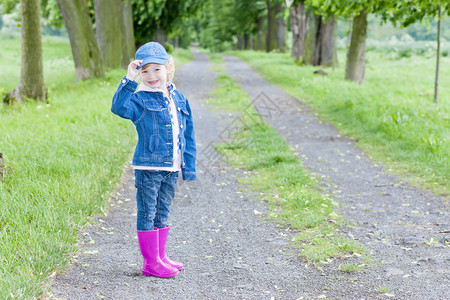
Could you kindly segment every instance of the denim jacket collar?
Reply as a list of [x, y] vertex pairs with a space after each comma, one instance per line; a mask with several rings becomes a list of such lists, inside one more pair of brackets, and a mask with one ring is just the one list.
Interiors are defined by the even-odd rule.
[[[138, 93], [139, 91], [156, 92], [162, 92], [165, 97], [167, 97], [167, 91], [159, 88], [153, 88], [149, 87], [142, 83], [141, 83], [138, 88]], [[172, 95], [176, 89], [176, 87], [174, 83], [170, 82], [167, 83], [167, 88], [171, 96]]]

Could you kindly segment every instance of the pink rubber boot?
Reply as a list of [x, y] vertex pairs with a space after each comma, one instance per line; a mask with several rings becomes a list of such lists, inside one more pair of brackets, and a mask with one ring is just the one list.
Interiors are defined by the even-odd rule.
[[142, 271], [143, 275], [148, 276], [155, 276], [161, 278], [169, 278], [179, 274], [177, 269], [165, 264], [161, 259], [159, 255], [159, 237], [158, 230], [154, 230], [152, 231], [137, 231], [138, 239], [141, 252], [144, 259], [143, 267]]
[[166, 243], [168, 235], [170, 229], [169, 225], [166, 225], [166, 228], [160, 228], [158, 229], [159, 235], [159, 254], [161, 259], [165, 264], [175, 268], [178, 270], [182, 270], [183, 268], [183, 264], [179, 262], [174, 261], [167, 257], [166, 252], [165, 254]]

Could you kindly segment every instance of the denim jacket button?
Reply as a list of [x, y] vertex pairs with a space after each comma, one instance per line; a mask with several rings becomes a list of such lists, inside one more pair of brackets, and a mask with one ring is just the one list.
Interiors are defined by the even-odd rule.
[[178, 107], [178, 111], [181, 111], [181, 109], [182, 108]]
[[123, 79], [122, 82], [124, 85], [126, 83], [126, 79]]
[[180, 125], [180, 128], [183, 128], [183, 125]]

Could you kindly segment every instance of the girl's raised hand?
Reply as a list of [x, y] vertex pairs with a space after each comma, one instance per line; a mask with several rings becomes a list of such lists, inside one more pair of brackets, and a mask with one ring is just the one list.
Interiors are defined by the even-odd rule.
[[139, 70], [137, 69], [138, 65], [139, 67], [143, 61], [141, 60], [132, 60], [128, 66], [128, 72], [126, 76], [128, 79], [133, 80], [139, 75]]

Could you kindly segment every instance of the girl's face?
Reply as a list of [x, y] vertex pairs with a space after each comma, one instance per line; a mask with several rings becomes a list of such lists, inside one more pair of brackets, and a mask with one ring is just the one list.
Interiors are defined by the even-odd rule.
[[141, 77], [142, 83], [151, 88], [167, 89], [167, 69], [165, 65], [154, 64], [152, 63], [144, 66], [141, 71]]

